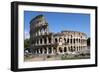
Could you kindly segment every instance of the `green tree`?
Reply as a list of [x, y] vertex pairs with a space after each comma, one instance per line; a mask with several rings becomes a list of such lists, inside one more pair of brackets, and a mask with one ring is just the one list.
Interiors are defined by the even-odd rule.
[[90, 46], [90, 36], [87, 40], [87, 45]]
[[25, 39], [24, 42], [24, 48], [26, 48], [30, 47], [30, 39]]

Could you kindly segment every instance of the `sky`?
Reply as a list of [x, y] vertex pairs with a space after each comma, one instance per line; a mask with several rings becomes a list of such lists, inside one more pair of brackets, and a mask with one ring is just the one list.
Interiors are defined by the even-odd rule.
[[25, 38], [29, 38], [30, 37], [29, 34], [30, 28], [30, 24], [29, 24], [32, 19], [38, 15], [43, 14], [46, 19], [47, 23], [48, 21], [49, 26], [49, 30], [50, 32], [54, 32], [55, 33], [60, 32], [64, 30], [78, 31], [86, 33], [89, 38], [90, 36], [90, 14], [76, 13], [65, 13], [51, 12], [40, 12], [28, 11], [24, 11], [24, 34]]

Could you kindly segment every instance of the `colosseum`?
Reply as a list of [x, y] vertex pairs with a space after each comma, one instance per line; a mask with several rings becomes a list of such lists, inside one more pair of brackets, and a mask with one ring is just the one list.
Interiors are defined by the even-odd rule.
[[85, 33], [76, 31], [63, 30], [60, 32], [54, 33], [49, 31], [49, 26], [48, 22], [47, 22], [45, 17], [43, 16], [45, 15], [39, 15], [37, 16], [30, 21], [30, 37], [31, 45], [30, 47], [34, 50], [32, 51], [34, 55], [52, 55], [67, 54], [71, 54], [69, 53], [74, 54], [76, 54], [84, 51], [85, 49], [86, 46], [87, 48], [87, 35]]

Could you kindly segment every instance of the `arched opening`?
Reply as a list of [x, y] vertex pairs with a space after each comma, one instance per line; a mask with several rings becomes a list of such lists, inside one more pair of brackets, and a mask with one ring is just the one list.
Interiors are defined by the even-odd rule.
[[40, 48], [40, 52], [42, 55], [42, 48]]
[[40, 44], [42, 44], [42, 37], [40, 40]]
[[78, 43], [78, 39], [76, 39], [77, 44]]
[[70, 39], [70, 43], [72, 44], [72, 39]]
[[73, 50], [74, 52], [76, 48], [75, 47], [74, 45], [74, 50]]
[[74, 39], [74, 45], [75, 43], [75, 37]]
[[47, 53], [47, 49], [45, 47], [44, 49], [44, 53], [46, 54]]
[[64, 38], [64, 42], [66, 43], [66, 38]]
[[60, 46], [59, 49], [60, 53], [62, 53], [62, 48]]
[[49, 42], [50, 44], [51, 42], [51, 38], [48, 38]]
[[69, 43], [69, 37], [67, 40], [67, 43]]
[[56, 44], [58, 41], [56, 37], [55, 40]]
[[68, 51], [66, 49], [68, 48], [64, 47], [64, 52]]
[[48, 52], [51, 53], [52, 51], [51, 47], [49, 47]]
[[71, 45], [71, 50], [69, 51], [73, 52], [73, 47]]
[[59, 42], [61, 42], [61, 39], [63, 38], [59, 38]]

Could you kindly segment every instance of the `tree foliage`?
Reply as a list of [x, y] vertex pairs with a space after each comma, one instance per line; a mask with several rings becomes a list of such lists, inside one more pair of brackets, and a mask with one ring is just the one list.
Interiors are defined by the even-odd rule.
[[87, 45], [90, 46], [90, 36], [87, 40]]
[[24, 48], [29, 48], [30, 46], [30, 39], [25, 39], [24, 42]]

